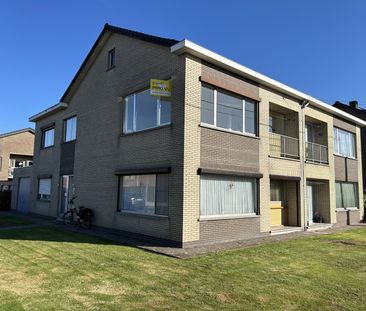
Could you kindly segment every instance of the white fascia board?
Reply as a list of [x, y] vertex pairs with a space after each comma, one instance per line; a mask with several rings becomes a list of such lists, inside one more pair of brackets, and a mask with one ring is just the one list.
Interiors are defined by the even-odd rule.
[[39, 113], [34, 115], [29, 118], [29, 122], [35, 122], [49, 115], [59, 111], [67, 108], [68, 106], [68, 104], [63, 102], [61, 102], [44, 110]]
[[348, 120], [361, 126], [366, 126], [366, 122], [354, 116], [321, 101], [275, 80], [231, 60], [185, 39], [171, 46], [171, 52], [179, 55], [186, 53], [196, 56], [201, 59], [234, 73], [235, 73], [260, 84], [281, 92], [300, 100], [308, 100], [312, 105], [330, 113]]

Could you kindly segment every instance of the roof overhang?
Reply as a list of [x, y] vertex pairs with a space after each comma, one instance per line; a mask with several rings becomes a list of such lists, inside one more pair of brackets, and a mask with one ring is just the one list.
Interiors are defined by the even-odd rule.
[[47, 109], [42, 111], [39, 113], [34, 115], [29, 118], [29, 122], [35, 122], [50, 115], [67, 108], [69, 104], [62, 102], [59, 103]]
[[360, 126], [366, 126], [366, 122], [345, 112], [317, 99], [266, 76], [244, 66], [205, 48], [185, 39], [171, 46], [171, 52], [179, 55], [186, 53], [190, 54], [217, 66], [224, 69], [268, 87], [272, 89], [288, 95], [301, 101], [305, 100], [310, 102], [311, 105], [329, 113], [347, 120]]

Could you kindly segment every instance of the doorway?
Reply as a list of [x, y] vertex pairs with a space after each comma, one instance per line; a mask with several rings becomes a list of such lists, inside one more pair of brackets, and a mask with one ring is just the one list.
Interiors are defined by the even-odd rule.
[[61, 175], [60, 186], [60, 198], [59, 211], [60, 215], [63, 215], [69, 208], [69, 203], [70, 199], [75, 195], [74, 175], [63, 175], [62, 177]]
[[23, 178], [19, 178], [18, 194], [17, 203], [17, 211], [24, 212], [22, 213], [26, 213], [29, 211], [29, 207], [30, 187], [30, 178], [28, 177], [21, 177]]
[[329, 188], [329, 184], [324, 181], [307, 181], [307, 201], [308, 223], [309, 227], [315, 223], [326, 223], [330, 222], [330, 211]]

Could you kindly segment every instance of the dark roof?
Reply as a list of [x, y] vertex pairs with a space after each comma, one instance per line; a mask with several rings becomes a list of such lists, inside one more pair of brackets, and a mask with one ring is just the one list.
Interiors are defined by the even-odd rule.
[[178, 40], [160, 37], [147, 34], [135, 31], [110, 25], [107, 22], [104, 26], [104, 29], [117, 33], [138, 39], [162, 45], [169, 47], [179, 42]]
[[1, 138], [14, 135], [19, 134], [25, 132], [29, 132], [33, 134], [35, 133], [34, 129], [32, 128], [23, 128], [25, 129], [21, 129], [13, 131], [6, 133], [0, 134], [0, 138]]
[[73, 79], [63, 95], [60, 100], [60, 102], [66, 101], [65, 99], [72, 86], [76, 81], [82, 71], [86, 66], [87, 62], [97, 47], [99, 42], [106, 32], [116, 33], [134, 38], [156, 44], [164, 46], [169, 47], [179, 42], [178, 40], [165, 38], [146, 34], [144, 33], [134, 31], [127, 29], [114, 26], [110, 25], [106, 23], [102, 31], [95, 42]]
[[360, 109], [355, 108], [337, 101], [333, 106], [345, 112], [361, 119], [366, 121], [366, 110], [362, 109], [358, 108]]

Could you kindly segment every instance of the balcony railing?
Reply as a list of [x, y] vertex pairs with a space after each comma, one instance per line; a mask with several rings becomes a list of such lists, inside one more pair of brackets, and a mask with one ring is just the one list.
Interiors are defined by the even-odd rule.
[[328, 164], [328, 147], [326, 146], [310, 142], [306, 142], [306, 160], [310, 162], [318, 163], [323, 164]]
[[296, 138], [291, 137], [270, 132], [269, 135], [269, 139], [270, 155], [273, 156], [286, 158], [299, 159], [299, 140]]

